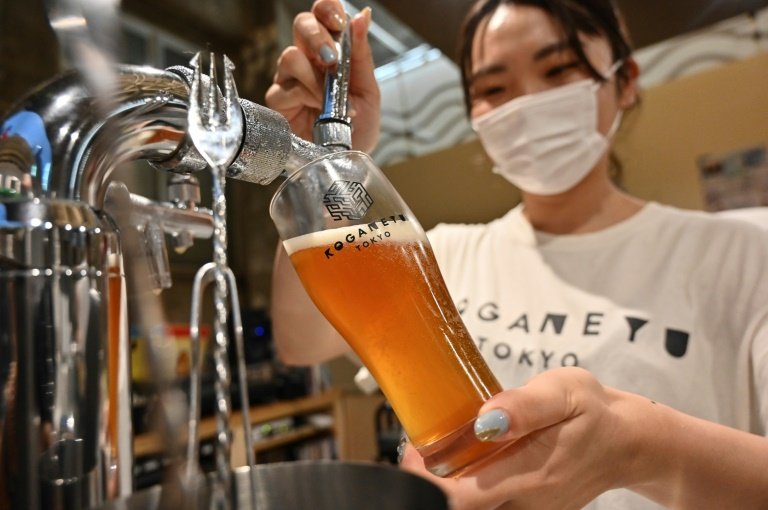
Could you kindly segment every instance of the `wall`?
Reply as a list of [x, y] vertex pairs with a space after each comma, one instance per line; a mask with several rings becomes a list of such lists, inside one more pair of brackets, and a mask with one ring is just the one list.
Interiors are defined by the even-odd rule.
[[702, 208], [703, 203], [696, 158], [709, 153], [719, 153], [759, 144], [768, 145], [768, 53], [763, 53], [751, 58], [728, 64], [679, 79], [644, 91], [641, 107], [629, 117], [617, 140], [616, 151], [625, 166], [625, 185], [628, 190], [643, 198], [655, 200], [687, 208]]
[[31, 88], [52, 77], [60, 70], [59, 59], [59, 48], [53, 32], [48, 22], [42, 0], [25, 2], [2, 0], [0, 4], [0, 116], [4, 116], [14, 103], [29, 92]]
[[409, 206], [424, 228], [428, 229], [440, 222], [453, 223], [465, 223], [484, 222], [502, 215], [519, 201], [519, 191], [502, 177], [492, 173], [490, 161], [477, 141], [472, 141], [418, 158], [405, 161], [385, 168], [384, 172]]

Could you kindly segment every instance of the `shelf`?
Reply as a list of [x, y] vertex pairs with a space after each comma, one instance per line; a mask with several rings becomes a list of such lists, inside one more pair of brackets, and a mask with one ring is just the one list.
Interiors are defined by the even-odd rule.
[[[249, 414], [252, 425], [289, 416], [295, 416], [330, 409], [337, 403], [342, 394], [340, 390], [332, 390], [323, 393], [298, 399], [282, 401], [266, 405], [252, 407]], [[236, 413], [236, 423], [240, 425], [240, 412]]]
[[274, 436], [262, 439], [254, 442], [254, 450], [256, 453], [265, 451], [282, 446], [327, 434], [332, 432], [332, 427], [319, 427], [308, 424], [296, 428], [288, 432], [278, 434]]
[[[332, 390], [323, 393], [302, 398], [277, 402], [265, 405], [254, 406], [250, 410], [249, 414], [251, 426], [255, 427], [262, 423], [290, 416], [297, 416], [322, 411], [333, 411], [333, 407], [339, 400], [342, 393], [338, 390]], [[154, 431], [134, 437], [134, 454], [135, 458], [161, 453], [164, 447], [162, 438]], [[216, 416], [209, 416], [201, 419], [199, 426], [199, 437], [201, 441], [216, 436]], [[240, 411], [235, 411], [230, 418], [230, 428], [235, 435], [242, 432], [242, 416]], [[304, 439], [300, 434], [292, 440], [285, 439], [280, 445]], [[295, 433], [300, 430], [304, 435], [309, 431], [303, 426], [290, 433]], [[268, 438], [276, 441], [290, 434], [286, 433], [274, 438]], [[312, 425], [308, 425], [317, 431], [313, 434], [319, 434], [322, 430]], [[266, 439], [258, 442], [258, 448], [263, 450], [268, 448], [260, 446]], [[311, 437], [311, 433], [305, 437]]]
[[[335, 440], [339, 460], [375, 460], [378, 454], [375, 425], [375, 415], [384, 398], [380, 395], [369, 396], [345, 393], [340, 390], [331, 390], [323, 393], [302, 398], [255, 406], [248, 411], [252, 428], [283, 418], [308, 416], [317, 412], [331, 416], [330, 423], [303, 423], [295, 428], [254, 441], [254, 451], [257, 453], [301, 442], [311, 438], [332, 435]], [[233, 466], [245, 465], [245, 448], [241, 412], [237, 411], [233, 413], [230, 419], [230, 429], [232, 433], [232, 455], [231, 459]], [[147, 433], [136, 436], [134, 442], [134, 458], [160, 454], [164, 451], [164, 443], [157, 433]], [[216, 437], [216, 420], [213, 415], [201, 419], [199, 426], [199, 440], [202, 441]]]

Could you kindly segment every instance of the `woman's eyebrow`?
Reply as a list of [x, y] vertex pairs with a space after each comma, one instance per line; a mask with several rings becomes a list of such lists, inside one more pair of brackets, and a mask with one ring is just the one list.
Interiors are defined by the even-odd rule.
[[469, 81], [470, 84], [483, 77], [491, 75], [503, 73], [507, 70], [506, 66], [502, 64], [494, 64], [481, 68], [476, 71], [470, 76]]
[[566, 51], [571, 49], [570, 43], [566, 40], [561, 40], [544, 46], [536, 51], [533, 56], [533, 61], [539, 61], [555, 53]]

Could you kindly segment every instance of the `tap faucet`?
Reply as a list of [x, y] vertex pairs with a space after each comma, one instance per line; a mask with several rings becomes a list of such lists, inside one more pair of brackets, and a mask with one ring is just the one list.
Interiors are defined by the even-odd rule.
[[[121, 65], [116, 68], [115, 98], [107, 103], [111, 107], [107, 112], [92, 108], [95, 96], [76, 72], [69, 72], [44, 85], [15, 105], [0, 127], [0, 150], [13, 140], [26, 142], [25, 156], [38, 160], [36, 164], [24, 169], [38, 191], [34, 196], [83, 201], [98, 210], [102, 208], [107, 185], [112, 171], [123, 162], [140, 159], [147, 160], [155, 167], [182, 173], [192, 173], [204, 169], [206, 164], [186, 135], [187, 114], [191, 69], [181, 66], [162, 71], [147, 67]], [[286, 169], [296, 168], [324, 154], [325, 150], [292, 134], [286, 120], [276, 112], [244, 99], [239, 99], [246, 123], [240, 153], [227, 170], [227, 177], [259, 184], [269, 184]], [[22, 129], [17, 121], [21, 117], [30, 118]], [[36, 123], [37, 129], [25, 126]]]
[[334, 150], [347, 150], [351, 148], [351, 119], [349, 115], [349, 78], [351, 59], [351, 45], [350, 24], [348, 19], [344, 30], [334, 35], [338, 58], [335, 68], [326, 72], [324, 84], [322, 108], [314, 124], [313, 133], [314, 140], [319, 146]]

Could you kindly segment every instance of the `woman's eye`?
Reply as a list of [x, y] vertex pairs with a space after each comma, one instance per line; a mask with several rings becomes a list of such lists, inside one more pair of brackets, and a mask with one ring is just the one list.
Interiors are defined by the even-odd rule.
[[578, 67], [579, 63], [574, 61], [566, 64], [560, 65], [555, 66], [546, 71], [545, 76], [548, 78], [552, 78], [557, 77], [563, 74], [564, 72]]
[[502, 87], [496, 86], [498, 87], [489, 87], [480, 91], [479, 96], [482, 97], [489, 97], [500, 93], [504, 91], [503, 87]]
[[503, 92], [505, 88], [498, 86], [500, 87], [488, 87], [480, 89], [477, 89], [471, 93], [471, 98], [470, 96], [471, 103], [474, 103], [491, 98], [494, 96]]

